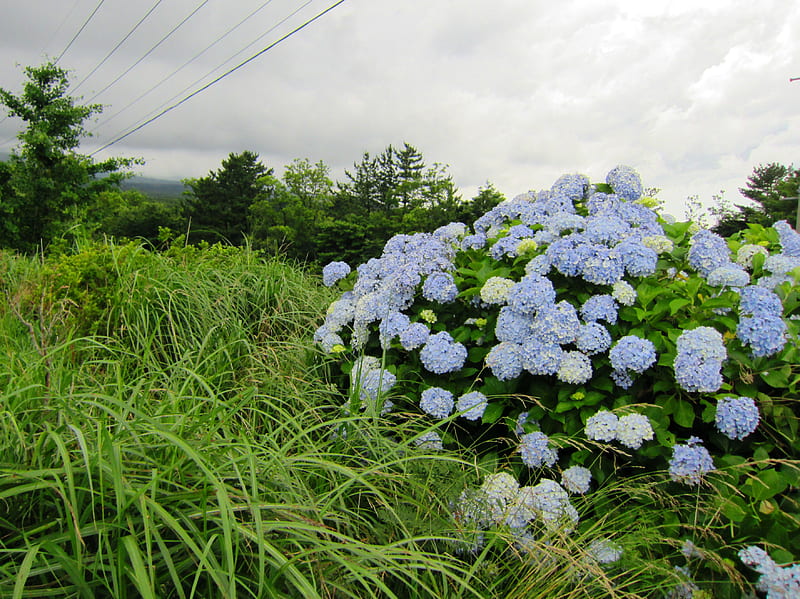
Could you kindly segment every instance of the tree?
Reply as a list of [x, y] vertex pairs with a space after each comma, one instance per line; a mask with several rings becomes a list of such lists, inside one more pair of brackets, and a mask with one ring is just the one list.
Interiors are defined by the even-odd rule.
[[220, 170], [210, 172], [206, 177], [183, 181], [189, 188], [182, 205], [183, 216], [189, 220], [190, 240], [204, 240], [214, 242], [225, 241], [233, 245], [241, 245], [248, 230], [248, 218], [251, 205], [268, 193], [269, 182], [265, 177], [272, 174], [273, 170], [260, 162], [258, 154], [251, 151], [245, 151], [239, 154], [230, 153], [227, 159], [223, 159]]
[[118, 187], [120, 181], [130, 175], [119, 171], [139, 161], [131, 159], [112, 158], [99, 163], [76, 152], [82, 138], [89, 135], [82, 123], [103, 109], [100, 104], [80, 105], [75, 98], [67, 95], [69, 80], [67, 71], [50, 62], [38, 67], [27, 67], [24, 71], [28, 79], [18, 96], [0, 87], [0, 102], [7, 110], [8, 116], [21, 118], [26, 127], [17, 135], [21, 145], [12, 151], [9, 161], [0, 168], [0, 245], [31, 253], [62, 235], [75, 221], [79, 221], [97, 193]]
[[796, 222], [798, 189], [800, 182], [800, 169], [778, 163], [768, 163], [756, 166], [748, 179], [745, 187], [738, 189], [742, 195], [752, 201], [755, 205], [744, 205], [736, 204], [732, 206], [721, 203], [711, 211], [718, 219], [718, 223], [712, 228], [717, 234], [727, 236], [746, 228], [748, 224], [759, 224], [767, 227], [780, 220], [787, 220], [794, 226]]

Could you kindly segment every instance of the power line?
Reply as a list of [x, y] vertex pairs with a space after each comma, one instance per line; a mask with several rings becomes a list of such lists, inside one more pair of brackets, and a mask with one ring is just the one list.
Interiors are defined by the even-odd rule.
[[[199, 58], [204, 53], [223, 39], [272, 2], [272, 0], [267, 0], [260, 6], [235, 25], [180, 66], [118, 111], [97, 125], [91, 132], [97, 131], [101, 127], [105, 125], [137, 103], [190, 64]], [[150, 114], [156, 111], [183, 93], [190, 87], [194, 86], [198, 81], [194, 81], [191, 85], [186, 87], [153, 110]], [[95, 97], [107, 89], [107, 88], [98, 93]], [[311, 0], [304, 5], [307, 6]], [[201, 80], [209, 74], [207, 73]], [[268, 31], [272, 31], [273, 27]], [[232, 59], [229, 58], [226, 62]]]
[[76, 40], [103, 4], [105, 0], [100, 0], [98, 4], [80, 28], [54, 62], [56, 65], [62, 57]]
[[[233, 55], [173, 95], [147, 114], [143, 120], [156, 113], [162, 108], [195, 86], [228, 63], [284, 23], [297, 14], [314, 1], [308, 0], [292, 12]], [[181, 66], [126, 106], [93, 129], [92, 133], [115, 118], [131, 106], [136, 103], [178, 72], [190, 64], [204, 52], [209, 46]]]
[[89, 99], [89, 103], [114, 85], [138, 65], [164, 42], [170, 37], [202, 8], [207, 4], [209, 0], [203, 0], [195, 9], [164, 36], [141, 57], [137, 60], [120, 75]]
[[303, 29], [329, 12], [344, 2], [346, 0], [339, 0], [324, 10], [281, 37], [249, 58], [230, 69], [204, 86], [193, 92], [175, 104], [167, 108], [158, 114], [124, 134], [107, 143], [94, 152], [89, 155], [92, 156], [124, 139], [148, 125], [167, 113], [181, 105], [193, 97], [206, 90], [226, 77], [254, 60]]
[[164, 0], [158, 0], [149, 10], [108, 54], [92, 69], [92, 71], [70, 90], [72, 94], [79, 88], [121, 47], [124, 43], [155, 10]]

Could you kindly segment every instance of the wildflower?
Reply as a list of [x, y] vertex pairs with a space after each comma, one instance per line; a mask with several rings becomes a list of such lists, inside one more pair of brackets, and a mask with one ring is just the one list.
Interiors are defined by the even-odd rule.
[[731, 439], [740, 440], [755, 431], [759, 422], [759, 413], [755, 401], [749, 397], [726, 397], [718, 401], [716, 409], [715, 423], [718, 430]]
[[530, 433], [524, 434], [520, 437], [521, 441], [518, 451], [520, 452], [523, 461], [529, 468], [538, 468], [544, 466], [553, 466], [557, 459], [557, 451], [549, 446], [549, 438], [542, 432], [537, 431]]
[[610, 295], [595, 295], [590, 297], [586, 300], [581, 308], [581, 315], [585, 322], [593, 322], [603, 320], [610, 324], [615, 324], [617, 321], [617, 315], [618, 305], [614, 298]]
[[519, 344], [504, 341], [496, 345], [490, 350], [485, 359], [486, 365], [491, 369], [493, 374], [500, 380], [508, 380], [516, 378], [521, 374], [522, 370], [521, 353]]
[[458, 294], [458, 289], [451, 274], [444, 272], [435, 272], [428, 275], [423, 284], [422, 290], [422, 294], [425, 299], [442, 303], [448, 303], [453, 301]]
[[467, 349], [463, 344], [454, 341], [451, 335], [445, 331], [430, 335], [420, 352], [420, 359], [423, 365], [427, 370], [436, 374], [443, 374], [460, 370], [465, 362], [467, 355]]
[[628, 335], [619, 339], [609, 353], [612, 367], [616, 370], [625, 372], [630, 371], [637, 373], [641, 373], [653, 365], [656, 360], [655, 346], [649, 340], [640, 338], [633, 335]]
[[703, 476], [714, 469], [713, 461], [707, 449], [701, 445], [701, 441], [696, 437], [690, 437], [685, 445], [679, 444], [674, 444], [672, 457], [669, 462], [669, 474], [673, 481], [680, 482], [692, 486], [699, 485]]
[[749, 284], [750, 280], [750, 275], [740, 266], [731, 263], [717, 267], [708, 274], [707, 279], [708, 284], [715, 287], [731, 287], [736, 288], [743, 287]]
[[623, 445], [634, 450], [640, 448], [643, 442], [654, 438], [654, 432], [649, 420], [646, 416], [640, 414], [632, 413], [620, 417], [616, 428], [616, 439]]
[[635, 303], [637, 296], [636, 290], [631, 285], [625, 281], [618, 281], [613, 284], [611, 296], [620, 304], [624, 306], [631, 306]]
[[461, 413], [460, 415], [468, 420], [477, 420], [481, 418], [488, 404], [488, 399], [484, 394], [478, 391], [472, 391], [459, 397], [456, 404], [456, 410]]
[[689, 264], [703, 277], [707, 277], [709, 273], [721, 266], [727, 265], [730, 261], [730, 251], [724, 239], [718, 235], [706, 229], [702, 229], [693, 235], [689, 252], [688, 257]]
[[589, 490], [592, 477], [590, 469], [580, 466], [571, 466], [562, 473], [561, 485], [569, 492], [577, 494], [585, 494]]
[[436, 418], [442, 419], [447, 417], [452, 412], [454, 404], [453, 393], [439, 387], [431, 387], [426, 389], [422, 393], [420, 403], [420, 408], [428, 414]]
[[414, 439], [414, 442], [417, 447], [424, 450], [435, 451], [439, 451], [443, 449], [442, 439], [438, 433], [434, 431], [427, 431]]
[[619, 165], [613, 169], [607, 174], [606, 181], [611, 187], [616, 195], [629, 202], [635, 201], [641, 197], [643, 190], [641, 180], [637, 171], [630, 167], [623, 165]]
[[716, 392], [722, 384], [721, 367], [727, 355], [722, 336], [719, 332], [710, 327], [702, 326], [694, 329], [683, 331], [677, 341], [677, 353], [674, 363], [676, 381], [685, 391]]
[[511, 289], [516, 283], [512, 280], [501, 277], [490, 277], [484, 284], [480, 291], [480, 296], [483, 301], [488, 304], [502, 304], [506, 302]]
[[583, 353], [576, 351], [570, 351], [564, 353], [556, 375], [560, 381], [571, 384], [582, 384], [588, 382], [592, 376], [592, 367], [591, 360]]
[[766, 248], [755, 244], [744, 244], [738, 249], [735, 262], [746, 269], [752, 268], [753, 264], [753, 260], [756, 255], [768, 256], [769, 254]]
[[351, 272], [351, 268], [347, 263], [339, 261], [335, 261], [329, 263], [323, 267], [322, 276], [323, 274], [323, 284], [328, 287], [332, 286], [338, 281], [346, 277]]
[[592, 440], [609, 442], [616, 439], [617, 430], [619, 419], [615, 414], [606, 410], [600, 410], [587, 419], [584, 431], [587, 438]]
[[784, 346], [787, 340], [787, 325], [781, 318], [768, 316], [755, 316], [751, 317], [741, 317], [736, 329], [736, 335], [743, 343], [751, 348], [753, 356], [758, 357], [770, 356], [779, 352]]
[[596, 539], [587, 547], [587, 552], [597, 563], [606, 565], [618, 561], [621, 557], [623, 552], [621, 547], [616, 543], [607, 539]]
[[563, 358], [564, 352], [558, 344], [552, 343], [541, 342], [537, 340], [530, 339], [521, 345], [520, 349], [521, 367], [525, 370], [534, 375], [553, 375], [557, 373]]
[[421, 346], [426, 342], [430, 334], [428, 327], [424, 324], [419, 322], [414, 323], [410, 323], [409, 326], [402, 330], [399, 335], [400, 342], [404, 349], [409, 351]]

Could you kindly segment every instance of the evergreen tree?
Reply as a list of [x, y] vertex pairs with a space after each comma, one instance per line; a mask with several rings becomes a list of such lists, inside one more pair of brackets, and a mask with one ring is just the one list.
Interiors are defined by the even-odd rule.
[[75, 152], [82, 138], [88, 136], [83, 124], [89, 118], [103, 109], [100, 104], [80, 105], [76, 99], [67, 95], [69, 80], [67, 71], [50, 62], [41, 66], [24, 68], [28, 80], [18, 96], [0, 87], [0, 102], [7, 110], [8, 116], [21, 118], [26, 127], [17, 136], [20, 143], [0, 169], [0, 245], [31, 253], [62, 235], [74, 223], [82, 218], [98, 193], [118, 187], [121, 180], [129, 175], [119, 171], [134, 164], [136, 160], [115, 158], [96, 163], [91, 158]]

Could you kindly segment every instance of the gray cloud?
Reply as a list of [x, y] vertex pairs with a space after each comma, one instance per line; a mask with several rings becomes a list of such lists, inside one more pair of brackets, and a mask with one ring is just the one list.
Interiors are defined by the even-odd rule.
[[[350, 0], [266, 54], [108, 150], [102, 155], [138, 155], [146, 160], [145, 175], [168, 177], [202, 176], [230, 152], [252, 149], [278, 170], [297, 156], [326, 161], [338, 176], [365, 152], [378, 153], [388, 144], [413, 143], [430, 162], [446, 163], [466, 197], [489, 179], [508, 195], [549, 185], [563, 172], [584, 172], [597, 181], [619, 162], [638, 167], [647, 186], [660, 187], [672, 211], [680, 215], [684, 198], [695, 193], [707, 202], [722, 189], [733, 200], [755, 164], [769, 161], [792, 162], [798, 154], [800, 83], [789, 84], [788, 77], [799, 76], [797, 32], [800, 28], [800, 6], [776, 0], [649, 3], [632, 0], [570, 0], [559, 3], [524, 0], [504, 0], [490, 4], [473, 0]], [[137, 103], [107, 123], [103, 122], [188, 60], [263, 2], [211, 0], [184, 28], [97, 100], [107, 105], [94, 138], [83, 147], [90, 151], [141, 119], [245, 46], [302, 3], [275, 0], [246, 24]], [[22, 80], [18, 64], [38, 64], [45, 54], [57, 55], [97, 3], [92, 0], [78, 0], [73, 14], [44, 0], [34, 0], [9, 8], [0, 25], [4, 63], [0, 65], [0, 86], [17, 90]], [[151, 5], [108, 0], [60, 63], [74, 70], [76, 83], [86, 76]], [[87, 99], [131, 65], [199, 3], [165, 3], [79, 90]], [[315, 0], [304, 10], [238, 56], [227, 69], [331, 4]], [[0, 122], [0, 141], [14, 135], [15, 121]]]

